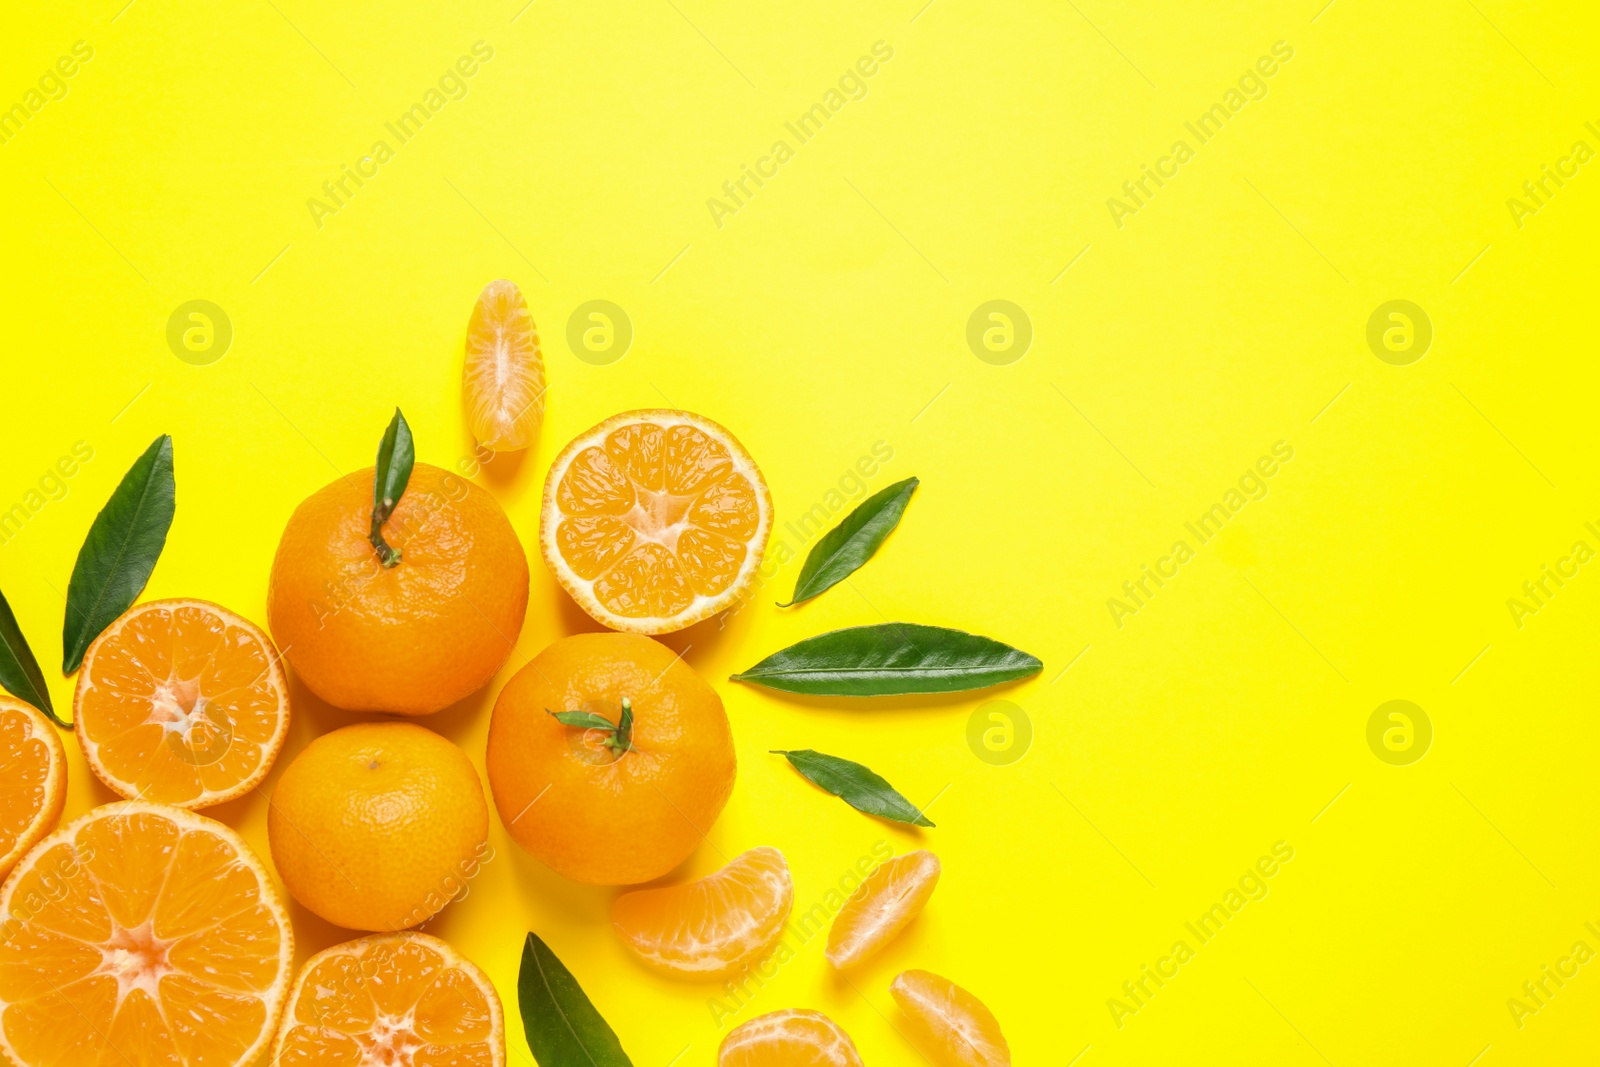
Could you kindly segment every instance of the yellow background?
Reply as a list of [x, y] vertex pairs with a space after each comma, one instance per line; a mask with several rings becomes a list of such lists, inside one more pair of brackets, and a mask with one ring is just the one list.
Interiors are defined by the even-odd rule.
[[[1519, 628], [1506, 602], [1581, 539], [1600, 549], [1593, 324], [1600, 163], [1591, 162], [1519, 229], [1506, 202], [1600, 125], [1600, 22], [1589, 4], [1497, 0], [1174, 3], [717, 4], [706, 0], [463, 0], [446, 4], [72, 0], [8, 9], [0, 42], [0, 105], [10, 104], [80, 39], [95, 55], [0, 151], [5, 423], [0, 508], [20, 503], [77, 440], [95, 457], [0, 548], [0, 581], [67, 706], [73, 681], [57, 676], [62, 596], [83, 533], [127, 465], [161, 431], [175, 436], [178, 516], [146, 596], [204, 596], [261, 620], [274, 543], [295, 503], [342, 472], [369, 465], [393, 406], [404, 407], [423, 460], [450, 467], [472, 454], [458, 402], [460, 351], [471, 301], [490, 278], [516, 279], [542, 328], [551, 394], [538, 447], [480, 472], [534, 555], [531, 604], [517, 654], [490, 688], [427, 721], [481, 761], [489, 708], [505, 677], [558, 635], [589, 627], [536, 559], [539, 490], [548, 461], [570, 437], [618, 410], [672, 404], [730, 426], [764, 467], [782, 526], [814, 506], [878, 440], [894, 450], [870, 489], [913, 474], [924, 480], [899, 532], [855, 579], [796, 611], [777, 611], [800, 566], [790, 561], [745, 612], [668, 640], [723, 693], [742, 765], [734, 798], [685, 876], [761, 843], [784, 849], [806, 908], [879, 841], [940, 854], [944, 880], [917, 926], [847, 983], [830, 977], [817, 939], [719, 1028], [707, 1004], [717, 989], [667, 983], [636, 967], [606, 927], [611, 892], [566, 884], [492, 830], [496, 858], [432, 927], [493, 973], [509, 1012], [511, 1063], [531, 1062], [515, 1016], [515, 972], [525, 930], [537, 930], [575, 972], [638, 1065], [708, 1064], [727, 1025], [784, 1006], [825, 1009], [851, 1032], [869, 1064], [921, 1062], [897, 1033], [889, 980], [912, 965], [952, 977], [995, 1009], [1020, 1063], [1548, 1064], [1593, 1050], [1600, 964], [1591, 963], [1519, 1027], [1506, 1003], [1600, 924], [1594, 697], [1600, 565], [1592, 562]], [[880, 705], [791, 700], [724, 679], [803, 635], [887, 618], [953, 625], [1009, 640], [1046, 661], [1042, 676], [1005, 690]], [[1106, 605], [1279, 440], [1295, 453], [1242, 512], [1120, 628]], [[926, 833], [879, 823], [810, 788], [767, 749], [810, 747], [866, 761], [931, 813]], [[1278, 40], [1295, 57], [1121, 229], [1105, 203], [1158, 158]], [[707, 205], [879, 40], [894, 58], [719, 229]], [[1432, 318], [1433, 347], [1408, 367], [1380, 362], [1364, 339], [1369, 314], [1390, 299], [1414, 300]], [[989, 766], [965, 742], [969, 714], [992, 697], [1024, 707], [1036, 736], [1020, 763]], [[189, 366], [167, 349], [167, 316], [193, 298], [224, 307], [236, 336], [220, 362]], [[1436, 732], [1421, 762], [1391, 767], [1368, 750], [1367, 718], [1387, 699], [1414, 700]], [[636, 338], [619, 363], [580, 362], [565, 340], [572, 310], [602, 297], [627, 309]], [[1020, 362], [990, 366], [967, 348], [967, 316], [991, 298], [1023, 306], [1035, 338]], [[1184, 931], [1280, 840], [1295, 855], [1209, 945]], [[407, 145], [384, 130], [479, 40], [495, 54]], [[1106, 1003], [1183, 937], [1196, 956], [1120, 1029]], [[396, 154], [319, 229], [306, 203], [381, 138]], [[296, 687], [290, 756], [317, 733], [352, 720]], [[266, 800], [260, 794], [215, 811], [265, 851]], [[71, 816], [107, 800], [71, 742]], [[344, 936], [295, 909], [301, 956]]]

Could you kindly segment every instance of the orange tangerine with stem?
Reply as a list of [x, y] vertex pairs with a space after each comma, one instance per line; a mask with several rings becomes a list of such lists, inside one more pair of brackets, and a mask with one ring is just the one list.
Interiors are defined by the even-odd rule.
[[766, 1014], [750, 1020], [731, 1031], [719, 1046], [717, 1067], [863, 1067], [859, 1053], [849, 1035], [832, 1020], [821, 1012], [805, 1009], [787, 1009]]
[[65, 802], [67, 773], [65, 752], [56, 729], [38, 708], [0, 693], [0, 878], [10, 871], [23, 856], [58, 823]]
[[513, 282], [501, 279], [488, 284], [478, 298], [469, 321], [463, 375], [463, 395], [470, 430], [481, 445], [494, 451], [519, 450], [534, 443], [542, 424], [545, 406], [546, 379], [537, 330], [524, 296]]
[[86, 760], [94, 774], [119, 795], [193, 809], [233, 800], [256, 787], [270, 771], [287, 735], [290, 712], [287, 683], [277, 650], [265, 632], [245, 618], [217, 604], [195, 599], [165, 599], [134, 605], [98, 636], [85, 652], [74, 698], [76, 729]]
[[940, 1067], [1010, 1067], [1010, 1050], [995, 1016], [977, 997], [945, 978], [924, 970], [908, 970], [897, 976], [891, 986], [891, 993], [907, 1018], [914, 1042]]
[[890, 860], [878, 866], [842, 906], [831, 927], [826, 955], [832, 966], [842, 969], [854, 966], [877, 952], [902, 931], [922, 910], [936, 887], [941, 871], [939, 860], [930, 851], [920, 850]]
[[670, 976], [684, 978], [717, 978], [766, 955], [781, 935], [793, 903], [793, 882], [781, 851], [762, 846], [744, 853], [713, 874], [689, 884], [624, 893], [613, 905], [613, 926], [625, 945], [647, 965]]

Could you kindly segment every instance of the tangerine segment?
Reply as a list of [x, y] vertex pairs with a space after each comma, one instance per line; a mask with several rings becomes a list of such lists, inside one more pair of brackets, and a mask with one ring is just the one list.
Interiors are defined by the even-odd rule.
[[731, 1031], [719, 1046], [717, 1067], [864, 1067], [852, 1039], [835, 1023], [821, 1012], [803, 1009], [789, 1009], [769, 1013], [752, 1019]]
[[301, 969], [290, 994], [283, 1025], [275, 1042], [272, 1063], [278, 1067], [394, 1065], [398, 1067], [502, 1067], [505, 1063], [504, 1018], [499, 998], [485, 973], [437, 937], [409, 932], [368, 937], [332, 947], [310, 958]]
[[616, 899], [612, 912], [613, 925], [626, 946], [646, 964], [675, 977], [710, 977], [724, 975], [766, 954], [780, 936], [793, 904], [793, 884], [782, 852], [770, 847], [760, 847], [743, 853], [713, 875], [685, 885], [629, 892]]
[[995, 1017], [983, 1003], [970, 993], [947, 979], [923, 970], [908, 970], [897, 976], [891, 986], [891, 993], [908, 1018], [914, 1041], [941, 1067], [1009, 1067], [1011, 1060], [1009, 1048]]
[[251, 622], [219, 605], [195, 599], [170, 599], [137, 605], [122, 615], [91, 644], [85, 656], [74, 699], [78, 735], [89, 766], [104, 783], [123, 796], [193, 809], [232, 800], [256, 786], [267, 775], [285, 739], [289, 720], [288, 689], [278, 653], [270, 638]]
[[463, 393], [470, 430], [481, 445], [497, 452], [527, 448], [536, 438], [544, 416], [546, 380], [537, 330], [524, 296], [513, 282], [498, 279], [485, 287], [476, 303], [468, 325], [463, 376]]
[[136, 1064], [203, 1064], [207, 1067], [239, 1067], [256, 1061], [272, 1037], [287, 990], [294, 947], [288, 914], [260, 862], [233, 829], [173, 806], [132, 801], [100, 806], [46, 838], [27, 855], [0, 890], [0, 1052], [21, 1067]]
[[834, 967], [842, 969], [856, 965], [879, 950], [902, 931], [922, 910], [931, 896], [941, 873], [940, 861], [930, 851], [918, 850], [883, 863], [872, 872], [841, 908], [831, 927], [826, 955]]
[[42, 713], [30, 705], [0, 693], [0, 878], [10, 871], [17, 861], [55, 826], [61, 816], [66, 794], [66, 757], [57, 730]]
[[766, 545], [773, 517], [770, 496], [759, 469], [740, 443], [725, 428], [701, 416], [673, 409], [624, 412], [585, 432], [567, 446], [552, 465], [547, 481], [541, 518], [541, 544], [546, 563], [569, 594], [595, 619], [615, 629], [652, 635], [681, 629], [728, 607], [749, 591]]

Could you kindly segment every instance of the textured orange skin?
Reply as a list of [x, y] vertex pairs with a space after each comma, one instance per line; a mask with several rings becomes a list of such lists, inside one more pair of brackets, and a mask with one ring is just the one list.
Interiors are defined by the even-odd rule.
[[[737, 767], [731, 730], [720, 698], [702, 678], [669, 649], [650, 638], [635, 634], [587, 633], [557, 640], [517, 673], [500, 693], [490, 723], [486, 767], [498, 812], [512, 837], [525, 849], [558, 872], [579, 882], [601, 885], [635, 884], [662, 876], [689, 857], [718, 816], [732, 791]], [[633, 750], [612, 761], [599, 733], [563, 725], [546, 712], [580, 710], [591, 701], [605, 702], [603, 713], [615, 723], [623, 697], [633, 701]]]
[[374, 471], [373, 467], [332, 482], [302, 502], [288, 522], [273, 563], [268, 596], [268, 620], [273, 637], [301, 679], [321, 698], [340, 708], [420, 715], [439, 711], [486, 685], [508, 658], [523, 623], [529, 588], [528, 566], [521, 543], [499, 504], [484, 490], [445, 470], [418, 462], [398, 506], [382, 530], [386, 541], [403, 555], [399, 565], [384, 569], [369, 539]]
[[285, 769], [272, 798], [267, 825], [273, 860], [290, 894], [302, 905], [333, 924], [355, 930], [391, 932], [419, 924], [438, 912], [473, 877], [487, 852], [488, 809], [477, 774], [461, 750], [448, 740], [416, 724], [392, 721], [354, 724], [317, 738]]

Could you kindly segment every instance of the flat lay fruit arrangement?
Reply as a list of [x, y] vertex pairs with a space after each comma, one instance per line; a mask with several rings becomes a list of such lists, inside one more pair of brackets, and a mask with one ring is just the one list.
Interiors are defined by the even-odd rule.
[[[487, 854], [493, 819], [530, 856], [582, 892], [604, 894], [617, 943], [655, 982], [722, 983], [786, 955], [796, 892], [783, 841], [757, 841], [698, 880], [674, 874], [700, 847], [737, 788], [736, 733], [717, 688], [660, 639], [748, 603], [776, 523], [772, 497], [757, 461], [720, 420], [668, 408], [620, 412], [578, 435], [548, 462], [537, 533], [539, 554], [565, 597], [606, 631], [563, 635], [516, 669], [494, 697], [481, 780], [470, 757], [426, 720], [490, 684], [513, 656], [529, 602], [528, 554], [492, 488], [417, 460], [411, 428], [399, 409], [376, 439], [376, 464], [315, 488], [286, 516], [269, 576], [264, 626], [221, 605], [194, 598], [139, 600], [178, 517], [177, 441], [162, 435], [135, 461], [89, 527], [66, 587], [61, 671], [77, 680], [71, 709], [55, 707], [34, 647], [45, 620], [19, 620], [0, 594], [0, 793], [0, 1051], [17, 1067], [133, 1064], [382, 1067], [498, 1067], [514, 1060], [552, 1067], [633, 1065], [613, 1028], [537, 930], [525, 932], [513, 1027], [486, 973], [444, 940], [418, 929], [446, 909], [475, 906], [465, 889]], [[851, 708], [986, 688], [1037, 675], [1041, 661], [1001, 640], [923, 621], [890, 620], [821, 633], [758, 656], [726, 682]], [[460, 397], [465, 422], [486, 455], [536, 448], [550, 391], [533, 317], [517, 285], [500, 279], [481, 290], [466, 326]], [[934, 907], [942, 869], [936, 845], [863, 861], [827, 925], [825, 959], [842, 981]], [[994, 1067], [1012, 1062], [1001, 1024], [977, 995], [948, 978], [963, 961], [931, 958], [888, 985], [907, 1062]], [[869, 765], [813, 748], [774, 748], [753, 773], [928, 836], [936, 824], [895, 786], [897, 750], [885, 745]], [[855, 1040], [828, 1015], [800, 1002], [750, 1018], [726, 1033], [713, 1061], [721, 1067], [861, 1065]], [[873, 493], [816, 540], [781, 611], [822, 596], [872, 559], [911, 510], [916, 477]], [[268, 806], [269, 857], [203, 811], [261, 792], [289, 737], [291, 676], [331, 706], [370, 717], [321, 734], [280, 764]], [[62, 824], [69, 734], [113, 800]], [[351, 936], [294, 967], [294, 928], [279, 884], [296, 904]]]

